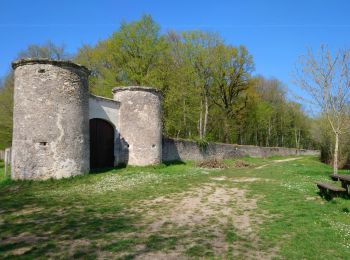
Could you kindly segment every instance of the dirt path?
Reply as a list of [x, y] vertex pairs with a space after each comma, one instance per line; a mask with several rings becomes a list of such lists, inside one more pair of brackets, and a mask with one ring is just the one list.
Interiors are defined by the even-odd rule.
[[[259, 198], [246, 196], [247, 190], [238, 188], [232, 179], [225, 179], [225, 181], [230, 181], [231, 185], [224, 184], [213, 179], [214, 183], [209, 183], [204, 186], [196, 188], [184, 193], [178, 194], [170, 198], [160, 197], [156, 199], [142, 202], [142, 207], [137, 211], [144, 213], [147, 219], [145, 219], [145, 233], [149, 235], [161, 235], [164, 239], [176, 237], [181, 238], [177, 243], [175, 247], [168, 250], [164, 250], [148, 252], [141, 246], [139, 252], [135, 256], [136, 259], [187, 259], [188, 252], [195, 248], [202, 247], [211, 252], [215, 258], [240, 257], [246, 259], [270, 259], [274, 257], [276, 250], [272, 249], [265, 251], [259, 250], [260, 239], [258, 235], [259, 225], [267, 218], [267, 214], [259, 214], [256, 203]], [[247, 180], [248, 182], [260, 180], [257, 178]], [[251, 246], [246, 246], [247, 241]]]
[[294, 157], [296, 158], [291, 158], [279, 160], [273, 160], [271, 163], [265, 164], [255, 168], [256, 169], [261, 169], [267, 166], [278, 163], [284, 162], [298, 160], [302, 158], [300, 157]]

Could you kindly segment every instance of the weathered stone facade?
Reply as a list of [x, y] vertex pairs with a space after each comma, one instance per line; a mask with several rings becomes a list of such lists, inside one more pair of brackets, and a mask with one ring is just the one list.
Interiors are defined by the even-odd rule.
[[33, 179], [64, 178], [86, 173], [90, 171], [90, 151], [89, 120], [96, 119], [102, 119], [114, 128], [113, 148], [114, 165], [124, 164], [135, 165], [144, 165], [157, 164], [162, 161], [162, 132], [161, 109], [161, 93], [156, 89], [145, 87], [120, 87], [113, 90], [114, 100], [88, 94], [88, 69], [68, 61], [58, 61], [39, 59], [26, 59], [13, 62], [13, 66], [15, 78], [13, 147], [12, 174], [12, 179]]
[[13, 66], [15, 80], [14, 97], [12, 159], [12, 179], [41, 179], [69, 177], [89, 172], [89, 135], [88, 106], [89, 102], [88, 83], [89, 72], [86, 68], [67, 61], [35, 60], [27, 59], [14, 62]]
[[[228, 158], [246, 156], [260, 156], [306, 154], [318, 154], [314, 151], [281, 148], [273, 148], [219, 144], [209, 144], [204, 151], [194, 142], [184, 140], [162, 139], [162, 115], [161, 102], [162, 96], [159, 90], [146, 87], [119, 87], [113, 89], [113, 100], [88, 94], [88, 69], [68, 61], [61, 61], [25, 59], [13, 62], [15, 80], [14, 97], [14, 124], [12, 150], [12, 178], [38, 180], [53, 178], [58, 179], [88, 173], [92, 164], [107, 167], [123, 164], [141, 166], [160, 163], [164, 161], [181, 160], [201, 160], [209, 158]], [[105, 158], [107, 163], [103, 164]]]
[[278, 147], [262, 147], [250, 145], [241, 145], [218, 143], [210, 143], [205, 147], [199, 147], [195, 141], [178, 139], [164, 138], [163, 141], [163, 150], [162, 157], [163, 161], [199, 161], [209, 159], [229, 159], [243, 157], [258, 157], [281, 156], [306, 155], [320, 155], [320, 151], [302, 149]]
[[152, 164], [159, 164], [162, 160], [162, 136], [161, 105], [161, 93], [157, 90], [153, 88], [137, 87], [119, 87], [113, 89], [114, 100], [118, 101], [121, 105], [120, 110], [120, 122], [119, 131], [121, 139], [123, 142], [125, 158], [124, 164], [142, 166]]

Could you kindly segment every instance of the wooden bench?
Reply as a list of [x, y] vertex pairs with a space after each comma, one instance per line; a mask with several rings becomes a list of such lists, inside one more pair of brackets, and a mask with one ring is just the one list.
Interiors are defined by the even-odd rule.
[[349, 193], [350, 177], [350, 175], [346, 174], [331, 174], [330, 177], [335, 181], [339, 181], [337, 180], [341, 181], [342, 187], [342, 188], [346, 189], [347, 193]]
[[321, 195], [330, 196], [331, 198], [341, 196], [345, 196], [347, 195], [347, 191], [345, 188], [336, 186], [333, 185], [328, 183], [316, 182], [317, 187], [321, 190], [320, 191]]

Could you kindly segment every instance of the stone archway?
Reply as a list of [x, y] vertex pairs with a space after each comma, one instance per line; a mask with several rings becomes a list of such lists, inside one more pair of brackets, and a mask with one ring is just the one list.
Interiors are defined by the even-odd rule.
[[89, 123], [90, 131], [90, 170], [112, 167], [114, 166], [114, 128], [110, 123], [105, 120], [97, 118], [92, 118]]

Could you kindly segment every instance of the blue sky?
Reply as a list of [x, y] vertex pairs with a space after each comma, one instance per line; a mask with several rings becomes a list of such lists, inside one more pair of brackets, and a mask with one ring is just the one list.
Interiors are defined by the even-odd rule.
[[342, 0], [272, 0], [210, 1], [184, 1], [180, 0], [170, 1], [132, 0], [128, 1], [88, 0], [37, 0], [33, 1], [17, 0], [0, 0], [0, 77], [4, 76], [9, 70], [11, 61], [16, 58], [17, 53], [28, 45], [34, 43], [39, 44], [50, 40], [58, 44], [64, 43], [70, 53], [74, 53], [84, 43], [92, 44], [111, 35], [118, 27], [121, 21], [130, 21], [138, 19], [144, 14], [150, 14], [161, 27], [164, 32], [170, 29], [183, 30], [200, 29], [219, 33], [227, 43], [235, 45], [244, 44], [253, 56], [256, 66], [255, 74], [261, 74], [267, 77], [273, 76], [286, 83], [293, 92], [300, 93], [292, 82], [291, 73], [299, 56], [303, 54], [308, 47], [316, 49], [323, 43], [332, 48], [339, 48], [350, 47], [350, 1]]

